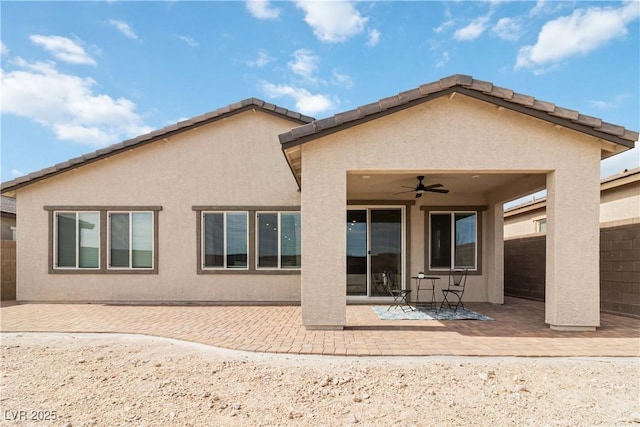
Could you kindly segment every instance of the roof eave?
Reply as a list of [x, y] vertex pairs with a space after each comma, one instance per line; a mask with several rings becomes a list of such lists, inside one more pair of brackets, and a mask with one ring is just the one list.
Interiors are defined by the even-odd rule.
[[313, 121], [312, 117], [296, 113], [255, 98], [249, 98], [221, 108], [212, 112], [183, 121], [132, 139], [123, 141], [96, 151], [29, 174], [1, 184], [0, 191], [2, 195], [16, 197], [16, 190], [93, 163], [173, 136], [229, 117], [246, 111], [259, 110], [268, 114], [303, 124]]

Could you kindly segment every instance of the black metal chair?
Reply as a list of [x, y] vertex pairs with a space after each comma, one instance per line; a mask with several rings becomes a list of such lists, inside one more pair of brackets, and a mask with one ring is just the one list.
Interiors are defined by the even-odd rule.
[[[464, 310], [465, 308], [463, 304], [462, 299], [465, 290], [466, 280], [468, 269], [450, 269], [449, 280], [447, 289], [443, 289], [443, 301], [441, 302], [440, 311], [445, 303], [446, 303], [449, 309], [454, 308], [455, 313], [460, 306]], [[448, 298], [452, 295], [457, 298], [455, 305], [452, 305]]]
[[399, 308], [403, 310], [403, 312], [412, 311], [414, 310], [412, 306], [408, 303], [407, 297], [411, 292], [411, 290], [401, 289], [397, 281], [397, 277], [395, 272], [391, 270], [388, 270], [383, 273], [383, 279], [388, 292], [392, 296], [394, 300], [387, 310], [388, 311], [392, 308]]

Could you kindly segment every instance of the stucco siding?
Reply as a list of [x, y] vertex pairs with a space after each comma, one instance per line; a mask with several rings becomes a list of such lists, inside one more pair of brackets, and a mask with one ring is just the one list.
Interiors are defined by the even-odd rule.
[[[18, 193], [18, 228], [22, 231], [18, 245], [18, 300], [37, 301], [300, 301], [300, 275], [233, 275], [197, 274], [197, 215], [193, 206], [300, 206], [300, 198], [295, 181], [282, 154], [276, 135], [294, 124], [265, 113], [248, 111], [156, 142], [20, 189]], [[44, 210], [44, 206], [159, 206], [163, 209], [158, 212], [158, 274], [123, 274], [115, 275], [93, 274], [48, 274], [48, 262], [50, 257], [48, 212]]]
[[[597, 189], [600, 152], [600, 145], [584, 135], [508, 110], [457, 94], [452, 97], [444, 97], [328, 135], [302, 145], [302, 161], [304, 168], [302, 179], [303, 206], [309, 198], [327, 197], [332, 203], [316, 203], [303, 210], [305, 221], [309, 225], [311, 215], [321, 218], [334, 217], [330, 212], [342, 208], [339, 198], [346, 198], [343, 182], [347, 173], [355, 171], [442, 173], [469, 173], [474, 171], [490, 173], [532, 172], [544, 175], [560, 169], [562, 179], [556, 181], [560, 198], [575, 198], [571, 191], [586, 183]], [[339, 226], [343, 218], [335, 216], [335, 222], [326, 224], [327, 232], [322, 250], [303, 251], [303, 293], [306, 286], [317, 287], [316, 278], [325, 276], [326, 265], [331, 265], [324, 295], [344, 293], [344, 265], [334, 262], [344, 254], [344, 227]], [[570, 229], [595, 226], [595, 231], [584, 238], [585, 242], [595, 241], [596, 247], [586, 258], [597, 260], [597, 215], [578, 215], [594, 192], [586, 190], [587, 195], [557, 207], [558, 217], [572, 218]], [[489, 265], [484, 257], [482, 276], [469, 276], [468, 301], [488, 301], [490, 293], [495, 298], [494, 287], [503, 283], [489, 283], [487, 269], [501, 267], [500, 260]], [[455, 194], [436, 201], [430, 197], [431, 206], [474, 205], [500, 202], [487, 194]], [[411, 258], [407, 274], [414, 274], [425, 266], [424, 234], [409, 238]], [[573, 239], [557, 242], [559, 259], [563, 263], [574, 263], [572, 269], [582, 270], [584, 256], [571, 249]], [[420, 209], [422, 201], [417, 205], [411, 209], [412, 233], [424, 233]], [[585, 266], [586, 273], [577, 275], [596, 285], [595, 297], [591, 291], [586, 298], [597, 298], [598, 270]], [[483, 240], [483, 252], [501, 254], [502, 250], [494, 251], [493, 245], [503, 243], [487, 238]], [[558, 285], [564, 292], [558, 297], [565, 298], [576, 290], [563, 278]], [[314, 239], [318, 233], [305, 226], [303, 221], [303, 240]], [[482, 226], [483, 235], [488, 236], [488, 221], [485, 213]], [[313, 265], [304, 262], [309, 257], [317, 257]], [[580, 317], [579, 313], [570, 312], [569, 316]], [[564, 227], [567, 220], [561, 219], [560, 224]], [[577, 175], [583, 182], [570, 178]], [[572, 321], [559, 318], [560, 323]], [[304, 195], [311, 189], [312, 195]]]
[[631, 218], [640, 218], [640, 180], [627, 185], [602, 192], [601, 196], [600, 215], [600, 223], [606, 222], [619, 221]]

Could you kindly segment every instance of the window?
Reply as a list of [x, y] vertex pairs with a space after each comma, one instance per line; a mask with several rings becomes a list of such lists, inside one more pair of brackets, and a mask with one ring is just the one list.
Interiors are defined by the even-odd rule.
[[477, 212], [430, 212], [429, 217], [429, 264], [431, 270], [435, 270], [455, 268], [467, 268], [471, 270], [477, 270], [477, 257], [478, 241], [477, 232], [478, 216]]
[[202, 250], [203, 256], [202, 258], [203, 268], [248, 269], [248, 212], [204, 212], [202, 215], [202, 242], [203, 246]]
[[301, 242], [300, 237], [301, 231], [300, 212], [259, 212], [257, 215], [257, 268], [272, 269], [299, 269], [301, 266]]
[[154, 235], [153, 212], [109, 212], [109, 268], [136, 269], [149, 269], [153, 268], [154, 255]]
[[100, 265], [100, 212], [54, 212], [54, 268], [61, 269], [67, 268], [72, 269], [98, 269]]
[[162, 210], [162, 206], [129, 206], [125, 207], [95, 206], [60, 207], [56, 206], [45, 206], [44, 209], [49, 212], [50, 235], [49, 274], [157, 274], [158, 254], [158, 212]]
[[547, 229], [546, 218], [540, 218], [542, 219], [538, 219], [534, 220], [535, 230], [536, 233], [546, 233]]

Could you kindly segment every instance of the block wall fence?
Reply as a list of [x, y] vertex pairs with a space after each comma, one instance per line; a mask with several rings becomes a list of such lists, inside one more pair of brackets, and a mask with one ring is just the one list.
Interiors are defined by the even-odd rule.
[[[601, 311], [640, 318], [640, 219], [635, 219], [630, 223], [622, 225], [603, 223], [600, 230], [600, 285]], [[505, 260], [505, 295], [545, 301], [545, 273], [546, 235], [519, 237], [505, 240], [504, 252]]]

